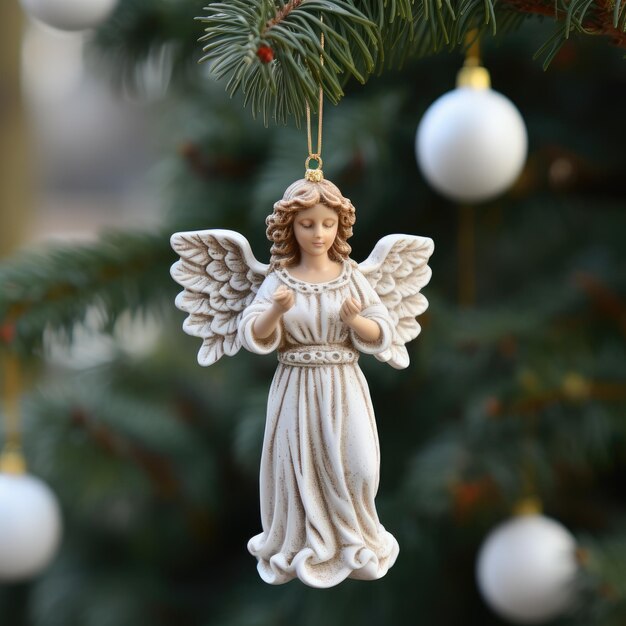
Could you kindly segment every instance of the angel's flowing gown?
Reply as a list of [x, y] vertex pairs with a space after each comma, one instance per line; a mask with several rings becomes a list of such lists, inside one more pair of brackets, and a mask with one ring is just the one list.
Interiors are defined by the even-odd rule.
[[[282, 584], [296, 577], [312, 587], [330, 587], [347, 578], [376, 579], [384, 576], [398, 555], [398, 542], [379, 522], [374, 500], [379, 485], [379, 448], [376, 424], [367, 383], [357, 363], [358, 351], [375, 354], [388, 348], [392, 337], [392, 322], [385, 307], [360, 271], [350, 262], [344, 262], [341, 276], [327, 283], [313, 284], [295, 279], [284, 268], [273, 272], [265, 279], [254, 301], [244, 312], [239, 332], [243, 347], [261, 355], [278, 349], [279, 363], [269, 394], [260, 477], [262, 532], [249, 540], [248, 549], [257, 558], [259, 574], [267, 583]], [[295, 292], [295, 306], [285, 314], [276, 332], [264, 342], [256, 340], [251, 330], [257, 317], [271, 306], [273, 293], [283, 283]], [[382, 337], [374, 344], [364, 342], [340, 320], [339, 309], [349, 295], [361, 301], [363, 316], [378, 322]]]

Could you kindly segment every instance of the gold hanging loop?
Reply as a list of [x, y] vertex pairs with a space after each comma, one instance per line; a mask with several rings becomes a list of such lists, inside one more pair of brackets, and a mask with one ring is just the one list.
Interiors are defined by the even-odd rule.
[[[308, 152], [309, 154], [305, 162], [305, 179], [314, 182], [320, 182], [324, 177], [322, 169], [322, 134], [323, 112], [323, 89], [320, 81], [318, 112], [318, 123], [317, 148], [315, 152], [313, 151], [311, 121], [311, 113], [308, 101], [306, 103], [307, 133]], [[314, 170], [309, 167], [311, 159], [317, 162], [317, 166]], [[324, 49], [324, 33], [322, 32], [320, 38], [320, 42], [322, 50]], [[320, 53], [320, 65], [324, 65], [323, 55]]]
[[321, 170], [323, 166], [323, 161], [320, 155], [316, 153], [317, 154], [312, 154], [308, 156], [305, 162], [305, 168], [309, 170], [309, 165], [311, 160], [313, 160], [317, 161], [317, 168], [313, 171]]

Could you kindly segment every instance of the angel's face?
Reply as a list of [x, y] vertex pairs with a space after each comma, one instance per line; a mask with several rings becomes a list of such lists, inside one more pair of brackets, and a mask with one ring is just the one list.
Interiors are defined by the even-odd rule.
[[327, 255], [336, 238], [338, 226], [338, 216], [335, 211], [320, 203], [297, 214], [293, 224], [293, 232], [302, 254], [313, 256]]

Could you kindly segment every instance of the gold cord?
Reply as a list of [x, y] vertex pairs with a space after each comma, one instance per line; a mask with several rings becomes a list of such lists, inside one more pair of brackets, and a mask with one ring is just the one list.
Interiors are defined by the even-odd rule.
[[[321, 152], [322, 154], [322, 133], [323, 111], [323, 89], [320, 81], [319, 95], [318, 120], [317, 149], [314, 153], [312, 143], [311, 116], [310, 106], [307, 99], [306, 104], [307, 132], [308, 156], [305, 162], [305, 178], [310, 181], [317, 182], [323, 180], [322, 161]], [[314, 160], [318, 163], [316, 169], [309, 169], [310, 160]], [[321, 48], [324, 49], [324, 33], [322, 32], [320, 38]], [[320, 53], [320, 65], [324, 65], [323, 55]]]
[[481, 63], [480, 41], [480, 37], [476, 30], [472, 30], [466, 36], [465, 43], [467, 47], [466, 52], [464, 65], [457, 75], [457, 88], [462, 87], [466, 87], [479, 90], [489, 89], [491, 84], [489, 72]]
[[[475, 306], [476, 296], [475, 241], [475, 214], [474, 207], [469, 205], [459, 205], [458, 210], [458, 250], [459, 272], [459, 302], [462, 307], [466, 308]], [[457, 73], [457, 88], [465, 87], [475, 89], [488, 89], [490, 85], [489, 72], [481, 66], [480, 37], [476, 30], [471, 30], [464, 39], [467, 47], [464, 67]]]
[[481, 65], [480, 35], [478, 33], [476, 29], [472, 29], [467, 34], [465, 38], [465, 43], [467, 47], [465, 62], [466, 65]]
[[3, 409], [5, 420], [5, 436], [4, 445], [0, 454], [0, 472], [15, 474], [21, 474], [27, 471], [21, 449], [20, 418], [19, 400], [21, 392], [21, 370], [19, 361], [16, 355], [9, 353], [4, 357], [4, 382]]

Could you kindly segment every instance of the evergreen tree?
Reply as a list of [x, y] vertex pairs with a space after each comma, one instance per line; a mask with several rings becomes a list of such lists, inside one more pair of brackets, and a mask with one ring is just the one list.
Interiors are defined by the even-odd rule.
[[[31, 583], [0, 588], [0, 619], [12, 626], [238, 626], [296, 624], [500, 624], [475, 591], [474, 562], [482, 540], [523, 494], [530, 474], [547, 511], [577, 534], [581, 567], [579, 602], [562, 626], [616, 626], [626, 623], [626, 540], [624, 499], [626, 276], [624, 190], [623, 58], [625, 15], [622, 3], [465, 0], [391, 2], [234, 0], [222, 3], [121, 0], [117, 11], [92, 37], [93, 68], [128, 86], [153, 50], [167, 45], [175, 60], [168, 102], [157, 123], [163, 140], [161, 227], [150, 232], [109, 232], [92, 245], [56, 247], [17, 256], [0, 265], [0, 326], [5, 351], [17, 351], [36, 382], [24, 400], [26, 452], [32, 471], [51, 484], [64, 506], [65, 534], [62, 550], [52, 567]], [[261, 584], [245, 542], [259, 530], [257, 483], [267, 395], [275, 360], [242, 353], [204, 370], [196, 364], [197, 341], [183, 334], [169, 267], [176, 258], [167, 241], [173, 231], [220, 227], [242, 231], [261, 260], [269, 258], [264, 219], [285, 188], [303, 173], [305, 134], [300, 124], [307, 100], [315, 110], [319, 83], [332, 104], [325, 111], [324, 171], [358, 207], [352, 258], [362, 260], [382, 234], [407, 231], [434, 238], [433, 279], [424, 292], [430, 302], [420, 338], [409, 346], [412, 365], [402, 373], [363, 358], [378, 420], [383, 465], [378, 510], [402, 546], [398, 562], [385, 578], [375, 583], [348, 581], [328, 591], [313, 590], [295, 582], [279, 588]], [[496, 88], [518, 104], [531, 135], [529, 161], [521, 179], [507, 195], [474, 209], [475, 259], [458, 258], [458, 210], [427, 187], [416, 170], [413, 145], [416, 123], [433, 100], [452, 86], [468, 33], [476, 27], [483, 34], [484, 58]], [[115, 349], [98, 364], [79, 372], [49, 363], [50, 345], [76, 342], [86, 331], [111, 336]], [[459, 264], [474, 263], [477, 292], [473, 306], [458, 305]], [[140, 351], [128, 349], [129, 321], [158, 327], [158, 337]], [[206, 62], [198, 65], [203, 30]]]

